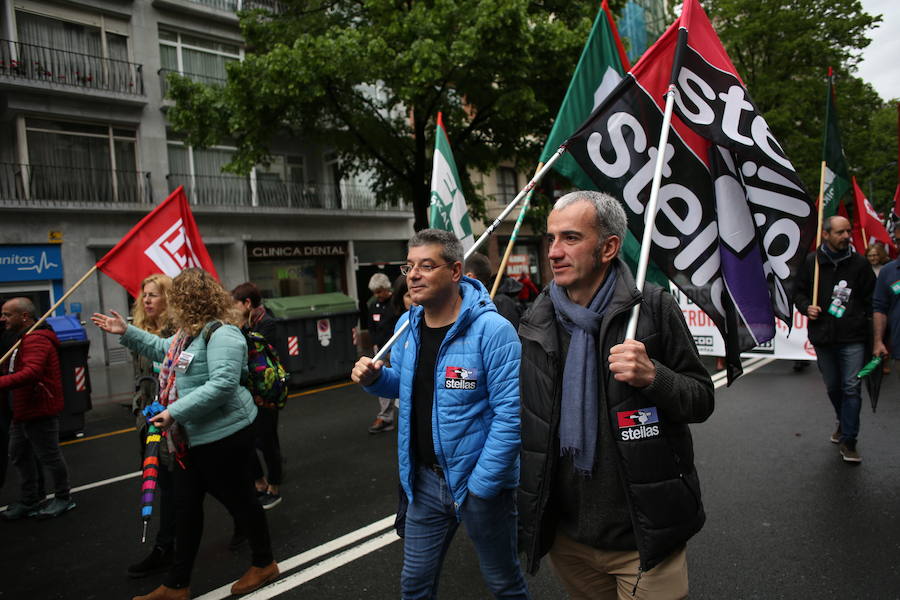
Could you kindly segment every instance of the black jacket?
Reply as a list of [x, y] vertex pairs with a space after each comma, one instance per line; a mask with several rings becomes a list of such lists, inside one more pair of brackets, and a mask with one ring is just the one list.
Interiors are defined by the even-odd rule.
[[368, 303], [368, 329], [370, 333], [372, 344], [379, 349], [385, 345], [388, 340], [392, 337], [394, 328], [398, 318], [394, 313], [389, 299], [381, 303], [374, 295]]
[[517, 329], [520, 322], [522, 312], [517, 296], [523, 287], [521, 283], [509, 277], [504, 277], [493, 299], [497, 311], [512, 324]]
[[[802, 267], [798, 272], [794, 301], [798, 311], [805, 316], [808, 308], [812, 303], [812, 292], [814, 276], [814, 258], [818, 257], [820, 268], [817, 305], [821, 307], [822, 311], [818, 319], [808, 321], [808, 340], [814, 345], [824, 345], [869, 342], [871, 330], [872, 297], [876, 280], [872, 268], [864, 257], [852, 251], [849, 255], [835, 262], [821, 248], [815, 253], [809, 253]], [[835, 286], [842, 282], [846, 282], [845, 287], [851, 290], [844, 314], [839, 319], [828, 312]]]
[[[674, 297], [649, 282], [643, 298], [636, 288], [626, 265], [619, 259], [619, 277], [614, 295], [598, 334], [600, 381], [604, 382], [611, 429], [619, 434], [616, 438], [617, 462], [625, 488], [642, 570], [650, 570], [700, 530], [705, 520], [697, 474], [694, 468], [692, 441], [687, 423], [705, 421], [714, 409], [714, 390], [711, 379], [701, 363], [691, 336]], [[540, 559], [553, 544], [558, 518], [548, 506], [559, 458], [558, 433], [563, 364], [555, 316], [549, 292], [545, 289], [522, 319], [519, 334], [523, 344], [520, 380], [522, 442], [519, 498], [520, 546], [527, 554], [527, 571], [536, 573]], [[610, 347], [622, 342], [632, 306], [642, 301], [637, 334], [657, 368], [654, 384], [642, 390], [614, 380], [607, 367]], [[616, 413], [655, 406], [659, 417], [658, 431], [641, 438], [625, 440]]]

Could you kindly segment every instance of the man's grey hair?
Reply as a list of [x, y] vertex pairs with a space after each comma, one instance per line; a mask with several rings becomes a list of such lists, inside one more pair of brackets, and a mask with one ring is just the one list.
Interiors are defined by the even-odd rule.
[[374, 273], [370, 279], [368, 285], [369, 290], [373, 293], [380, 290], [392, 290], [392, 285], [386, 274], [382, 273]]
[[594, 207], [596, 214], [596, 220], [595, 224], [601, 243], [614, 234], [624, 243], [627, 227], [627, 216], [620, 202], [608, 194], [602, 192], [581, 190], [569, 193], [560, 198], [553, 206], [554, 211], [564, 209], [578, 202], [588, 202]]
[[437, 229], [423, 229], [413, 235], [408, 242], [408, 248], [420, 247], [427, 245], [437, 245], [441, 246], [441, 256], [447, 263], [462, 262], [464, 258], [464, 252], [461, 244], [457, 237], [451, 232]]

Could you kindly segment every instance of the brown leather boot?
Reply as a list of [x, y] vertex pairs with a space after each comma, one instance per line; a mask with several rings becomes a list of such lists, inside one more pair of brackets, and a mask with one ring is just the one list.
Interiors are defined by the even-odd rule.
[[259, 567], [251, 566], [248, 570], [231, 588], [231, 594], [236, 595], [241, 595], [249, 593], [259, 588], [273, 580], [278, 576], [280, 572], [275, 561], [265, 567]]
[[135, 596], [132, 600], [190, 600], [191, 596], [189, 588], [173, 588], [161, 585], [150, 593], [142, 596]]

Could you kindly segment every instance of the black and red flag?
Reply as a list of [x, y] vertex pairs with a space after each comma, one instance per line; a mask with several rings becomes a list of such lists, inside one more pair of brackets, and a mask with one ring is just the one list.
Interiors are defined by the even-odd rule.
[[806, 193], [795, 170], [755, 105], [697, 0], [686, 0], [680, 17], [647, 52], [579, 130], [567, 142], [568, 150], [599, 188], [621, 198], [628, 214], [630, 230], [641, 239], [658, 150], [656, 146], [664, 120], [665, 95], [671, 84], [676, 89], [671, 133], [666, 144], [651, 256], [667, 276], [713, 320], [725, 339], [729, 382], [741, 374], [740, 353], [774, 338], [776, 316], [791, 326], [794, 277], [815, 234], [815, 206]]

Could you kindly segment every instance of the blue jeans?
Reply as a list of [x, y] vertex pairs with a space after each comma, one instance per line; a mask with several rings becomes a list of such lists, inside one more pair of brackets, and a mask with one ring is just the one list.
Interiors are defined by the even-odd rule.
[[863, 343], [850, 343], [815, 346], [818, 367], [822, 375], [841, 430], [841, 442], [855, 441], [858, 435], [861, 404], [861, 380], [855, 376], [864, 365], [865, 348]]
[[[437, 597], [437, 588], [443, 559], [459, 524], [454, 509], [453, 497], [444, 477], [427, 468], [419, 467], [416, 472], [413, 499], [407, 510], [404, 543], [404, 559], [401, 577], [401, 591], [403, 600], [433, 599]], [[492, 499], [483, 499], [469, 493], [460, 511], [462, 520], [478, 554], [480, 567], [486, 584], [496, 598], [527, 599], [528, 593], [517, 555], [517, 515], [514, 489], [506, 489]]]

